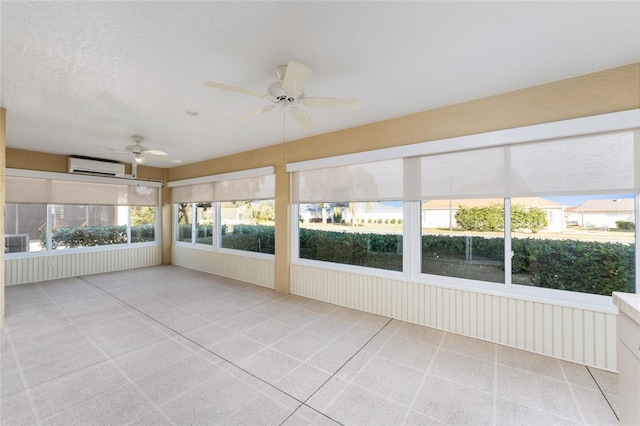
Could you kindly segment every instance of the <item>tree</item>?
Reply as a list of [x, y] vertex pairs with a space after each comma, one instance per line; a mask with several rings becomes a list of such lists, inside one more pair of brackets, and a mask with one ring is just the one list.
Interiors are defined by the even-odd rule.
[[460, 205], [455, 215], [455, 219], [459, 226], [465, 230], [482, 232], [499, 231], [504, 229], [504, 211], [503, 206], [496, 204], [491, 204], [493, 205], [481, 207], [468, 207]]
[[155, 223], [155, 207], [142, 207], [132, 206], [130, 209], [130, 220], [132, 226], [136, 226], [146, 224], [151, 224]]
[[[494, 203], [493, 205], [481, 207], [466, 207], [461, 205], [455, 215], [455, 219], [459, 226], [465, 230], [482, 232], [499, 231], [504, 230], [504, 207]], [[515, 204], [511, 206], [511, 229], [514, 231], [520, 231], [529, 230], [533, 233], [536, 233], [548, 226], [548, 222], [547, 215], [544, 210], [534, 207], [527, 208], [523, 205]]]

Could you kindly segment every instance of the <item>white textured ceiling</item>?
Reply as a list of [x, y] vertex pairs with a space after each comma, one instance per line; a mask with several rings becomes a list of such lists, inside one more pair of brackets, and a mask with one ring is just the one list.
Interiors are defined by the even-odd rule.
[[[7, 146], [45, 152], [127, 160], [111, 151], [129, 145], [132, 134], [143, 134], [147, 147], [164, 151], [186, 163], [235, 153], [303, 137], [338, 130], [640, 61], [640, 2], [208, 2], [0, 2], [1, 66], [0, 105], [7, 109]], [[306, 130], [278, 111], [243, 124], [235, 119], [268, 103], [263, 99], [207, 88], [202, 83], [210, 80], [264, 92], [275, 79], [274, 68], [293, 59], [313, 69], [304, 90], [307, 96], [360, 98], [361, 109], [353, 111], [308, 109], [317, 126]], [[198, 111], [199, 117], [188, 116], [184, 111]]]

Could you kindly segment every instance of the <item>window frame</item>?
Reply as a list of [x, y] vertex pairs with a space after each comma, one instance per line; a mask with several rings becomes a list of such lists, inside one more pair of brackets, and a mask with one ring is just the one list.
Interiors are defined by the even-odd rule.
[[[399, 272], [299, 258], [299, 204], [293, 202], [290, 207], [291, 223], [290, 233], [291, 264], [374, 276], [476, 292], [518, 298], [544, 303], [555, 301], [566, 306], [612, 308], [612, 297], [601, 295], [513, 284], [511, 277], [512, 262], [511, 209], [511, 195], [504, 198], [506, 219], [505, 224], [505, 284], [425, 274], [420, 271], [421, 255], [420, 201], [405, 200], [403, 224], [403, 271]], [[601, 134], [633, 131], [634, 147], [640, 147], [640, 109], [626, 111], [504, 130], [364, 152], [286, 164], [286, 172], [292, 172], [403, 157], [409, 159], [425, 155], [511, 145], [529, 142], [539, 142]], [[640, 173], [636, 173], [636, 187], [633, 191], [635, 208], [634, 215], [636, 224], [640, 224]], [[640, 265], [640, 225], [635, 229], [635, 266]], [[640, 270], [635, 271], [635, 292], [640, 295]], [[640, 153], [636, 153], [636, 166], [640, 161]]]
[[[222, 241], [221, 201], [210, 202], [213, 210], [213, 223], [214, 229], [212, 232], [212, 244], [202, 244], [196, 242], [196, 225], [194, 220], [196, 213], [196, 208], [192, 208], [192, 237], [191, 242], [181, 241], [177, 240], [177, 222], [178, 210], [177, 203], [172, 203], [172, 225], [174, 228], [172, 242], [175, 246], [226, 254], [235, 255], [264, 260], [274, 260], [275, 254], [255, 252], [235, 249], [225, 248], [221, 247]], [[203, 202], [191, 202], [192, 206]]]

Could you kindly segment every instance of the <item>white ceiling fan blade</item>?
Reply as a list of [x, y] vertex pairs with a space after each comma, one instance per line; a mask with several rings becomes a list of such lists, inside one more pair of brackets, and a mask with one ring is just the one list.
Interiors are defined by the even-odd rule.
[[292, 61], [288, 63], [284, 79], [282, 85], [282, 89], [289, 93], [293, 94], [295, 97], [303, 93], [304, 85], [311, 72], [311, 69], [301, 64]]
[[294, 118], [302, 127], [307, 128], [311, 128], [315, 126], [314, 122], [302, 108], [294, 107], [289, 107], [289, 111]]
[[337, 98], [319, 97], [311, 97], [309, 98], [304, 98], [303, 101], [304, 105], [311, 107], [334, 108], [351, 110], [356, 109], [360, 107], [360, 101], [357, 99]]
[[177, 164], [181, 163], [181, 160], [179, 159], [169, 157], [159, 156], [155, 156], [150, 158], [146, 158], [145, 161], [146, 162], [150, 164]]
[[206, 82], [205, 85], [209, 87], [245, 94], [261, 98], [267, 98], [268, 96], [267, 94], [255, 91], [248, 89], [237, 87], [219, 83], [211, 82]]
[[243, 122], [249, 121], [259, 116], [269, 112], [273, 110], [276, 106], [277, 105], [268, 105], [270, 106], [265, 106], [257, 110], [251, 112], [237, 119], [239, 120], [236, 121]]
[[160, 156], [165, 156], [169, 155], [165, 152], [160, 150], [146, 150], [142, 152], [147, 155]]

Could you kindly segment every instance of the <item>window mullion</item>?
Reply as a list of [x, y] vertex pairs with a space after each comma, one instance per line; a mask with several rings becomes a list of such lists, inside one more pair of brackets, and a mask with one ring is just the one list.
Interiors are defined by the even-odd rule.
[[192, 214], [192, 224], [191, 222], [192, 228], [192, 239], [191, 243], [195, 245], [197, 241], [197, 226], [196, 222], [197, 218], [197, 203], [191, 203], [192, 209], [191, 216]]
[[513, 253], [512, 249], [511, 228], [511, 198], [505, 198], [504, 201], [504, 258], [505, 284], [507, 288], [512, 288], [512, 259]]
[[421, 248], [421, 234], [420, 207], [421, 203], [418, 201], [404, 201], [403, 217], [403, 272], [406, 280], [413, 280], [417, 278], [421, 272], [420, 270]]
[[47, 204], [46, 227], [46, 250], [51, 252], [52, 248], [52, 234], [51, 221], [51, 217], [53, 213], [53, 205]]

